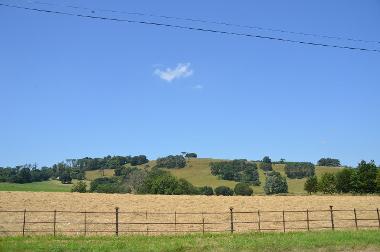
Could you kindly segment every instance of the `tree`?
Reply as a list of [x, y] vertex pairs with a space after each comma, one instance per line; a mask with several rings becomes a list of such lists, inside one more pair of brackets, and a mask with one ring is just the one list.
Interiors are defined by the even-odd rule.
[[64, 184], [70, 184], [72, 180], [70, 173], [67, 169], [59, 178], [60, 181]]
[[279, 172], [273, 171], [269, 173], [268, 174], [264, 188], [265, 193], [269, 195], [271, 194], [286, 193], [288, 192], [288, 187], [287, 182], [285, 177], [281, 176], [281, 175]]
[[174, 189], [173, 194], [178, 195], [193, 195], [198, 194], [198, 192], [197, 188], [192, 185], [191, 183], [186, 180], [182, 178], [178, 180], [178, 182], [177, 187]]
[[319, 191], [323, 192], [325, 194], [332, 194], [337, 192], [336, 183], [336, 178], [334, 174], [330, 173], [324, 173], [321, 177], [321, 178], [318, 185]]
[[344, 168], [344, 169], [336, 173], [336, 186], [337, 192], [342, 193], [348, 193], [352, 190], [351, 185], [351, 179], [353, 171], [352, 169]]
[[81, 180], [79, 181], [75, 184], [73, 186], [71, 190], [71, 192], [74, 192], [85, 193], [87, 188], [87, 184], [83, 181]]
[[208, 186], [205, 186], [201, 187], [197, 190], [199, 190], [199, 194], [204, 195], [214, 195], [214, 192], [212, 187]]
[[279, 162], [281, 164], [285, 164], [285, 159], [283, 158], [281, 158]]
[[310, 176], [312, 177], [308, 177], [304, 185], [304, 190], [308, 192], [309, 194], [314, 193], [316, 193], [318, 190], [318, 180], [316, 176]]
[[377, 188], [377, 192], [380, 193], [380, 169], [378, 169], [376, 180]]
[[374, 162], [375, 161], [372, 161], [368, 163], [364, 160], [359, 163], [357, 172], [360, 184], [360, 192], [363, 193], [375, 193], [376, 191], [376, 184], [377, 168]]
[[265, 156], [262, 160], [263, 163], [272, 163], [272, 162], [269, 156]]
[[210, 169], [212, 175], [217, 176], [221, 179], [248, 183], [252, 185], [260, 185], [259, 176], [256, 163], [248, 161], [244, 159], [227, 161], [218, 162], [214, 162], [210, 163]]
[[195, 153], [186, 153], [185, 157], [188, 158], [197, 158], [197, 154]]
[[18, 173], [17, 173], [15, 182], [18, 183], [28, 183], [32, 182], [32, 177], [31, 173], [30, 168], [21, 168]]
[[253, 192], [252, 188], [250, 188], [250, 185], [246, 183], [237, 183], [235, 186], [234, 191], [236, 195], [249, 196], [250, 196], [254, 193]]
[[301, 178], [313, 176], [315, 173], [315, 165], [309, 162], [288, 162], [285, 166], [285, 172], [288, 178], [290, 178], [295, 179], [293, 178], [301, 179]]
[[321, 158], [317, 163], [318, 166], [325, 166], [336, 167], [340, 167], [341, 165], [340, 161], [338, 159], [328, 158]]
[[167, 168], [171, 169], [178, 168], [184, 168], [186, 165], [186, 160], [182, 155], [178, 155], [174, 156], [173, 155], [169, 155], [169, 156], [161, 158], [158, 158], [156, 161], [156, 167], [161, 168]]
[[234, 192], [233, 191], [232, 189], [226, 186], [220, 186], [215, 188], [215, 194], [218, 196], [222, 195], [225, 196], [232, 196]]

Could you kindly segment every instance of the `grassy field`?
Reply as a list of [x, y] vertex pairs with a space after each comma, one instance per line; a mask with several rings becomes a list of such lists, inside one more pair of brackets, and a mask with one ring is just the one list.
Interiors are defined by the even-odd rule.
[[0, 183], [0, 191], [21, 191], [40, 192], [70, 192], [72, 185], [70, 184], [63, 184], [59, 181], [55, 180], [48, 180], [50, 181], [36, 182], [23, 184], [9, 183]]
[[188, 235], [170, 236], [154, 236], [148, 237], [144, 236], [98, 237], [67, 237], [61, 236], [55, 237], [49, 236], [27, 237], [0, 237], [0, 251], [53, 251], [57, 252], [62, 251], [119, 251], [193, 251], [380, 251], [380, 231], [366, 231], [332, 231], [303, 233], [251, 233], [231, 235], [225, 234]]

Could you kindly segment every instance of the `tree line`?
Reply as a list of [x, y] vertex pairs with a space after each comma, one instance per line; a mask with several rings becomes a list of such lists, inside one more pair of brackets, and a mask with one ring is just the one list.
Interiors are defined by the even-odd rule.
[[369, 162], [361, 161], [358, 165], [356, 169], [350, 168], [345, 168], [340, 171], [336, 173], [325, 173], [319, 178], [312, 176], [307, 179], [304, 186], [305, 191], [311, 194], [312, 193], [321, 192], [326, 194], [343, 193], [363, 194], [367, 194], [380, 193], [380, 169], [376, 167], [374, 161]]

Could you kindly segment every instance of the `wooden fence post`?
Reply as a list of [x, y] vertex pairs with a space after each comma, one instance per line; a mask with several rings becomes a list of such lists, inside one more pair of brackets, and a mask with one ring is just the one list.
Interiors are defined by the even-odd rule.
[[282, 213], [283, 217], [283, 232], [286, 232], [285, 221], [285, 212], [284, 209]]
[[85, 210], [84, 215], [84, 234], [86, 237], [87, 231], [87, 213]]
[[307, 230], [310, 231], [309, 216], [309, 211], [307, 208], [306, 212], [306, 216], [307, 220], [306, 218], [307, 224]]
[[380, 219], [379, 208], [377, 208], [377, 214], [378, 220], [379, 228], [380, 230]]
[[334, 224], [333, 211], [333, 206], [330, 206], [330, 211], [331, 225], [332, 230], [336, 229], [335, 228]]
[[204, 235], [205, 231], [205, 220], [203, 216], [202, 221], [202, 232]]
[[357, 215], [356, 210], [354, 207], [354, 219], [355, 217], [354, 221], [355, 219], [355, 225], [357, 231], [358, 228]]
[[149, 235], [148, 221], [148, 212], [146, 209], [146, 235]]
[[23, 216], [23, 222], [22, 235], [25, 236], [25, 232], [26, 218], [26, 209], [24, 209]]
[[115, 210], [115, 220], [116, 218], [115, 227], [115, 233], [117, 237], [119, 233], [119, 207], [116, 207]]
[[175, 224], [174, 222], [175, 228], [175, 233], [177, 230], [177, 215], [175, 210], [174, 216], [174, 220]]
[[257, 211], [258, 217], [258, 229], [260, 233], [261, 231], [261, 222], [260, 218], [261, 220], [260, 214], [260, 210]]
[[234, 232], [234, 228], [233, 215], [233, 207], [230, 207], [230, 221], [231, 225], [230, 228], [230, 232], [233, 233]]
[[56, 215], [57, 211], [55, 209], [54, 211], [53, 226], [53, 233], [55, 237], [56, 235]]

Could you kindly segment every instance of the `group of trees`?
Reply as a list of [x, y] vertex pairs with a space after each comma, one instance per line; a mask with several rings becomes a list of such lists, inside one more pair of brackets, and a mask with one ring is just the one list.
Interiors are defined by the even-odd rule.
[[27, 183], [44, 181], [50, 179], [53, 173], [52, 174], [52, 169], [47, 167], [43, 167], [39, 170], [36, 165], [32, 165], [28, 164], [21, 166], [17, 166], [13, 168], [9, 167], [5, 168], [0, 167], [0, 182], [19, 183]]
[[336, 167], [340, 167], [341, 165], [340, 160], [331, 158], [321, 158], [317, 163], [318, 166], [325, 166]]
[[272, 162], [269, 156], [265, 156], [262, 160], [260, 164], [259, 165], [260, 169], [263, 169], [261, 170], [268, 172], [266, 171], [271, 171], [273, 170], [272, 166]]
[[266, 181], [264, 187], [264, 191], [267, 195], [284, 193], [288, 193], [288, 185], [285, 177], [281, 176], [281, 174], [280, 173], [276, 171], [272, 171], [267, 174]]
[[256, 163], [248, 161], [244, 159], [238, 159], [230, 161], [214, 162], [210, 163], [211, 174], [225, 180], [230, 180], [234, 181], [247, 183], [251, 185], [260, 185], [259, 175]]
[[161, 168], [167, 168], [171, 169], [178, 168], [184, 168], [186, 165], [186, 160], [184, 156], [180, 155], [170, 155], [166, 157], [158, 158], [156, 161], [156, 167]]
[[285, 166], [285, 172], [288, 178], [295, 179], [300, 179], [306, 177], [310, 177], [314, 175], [315, 173], [315, 165], [309, 162], [287, 162]]
[[327, 194], [340, 193], [367, 194], [373, 193], [380, 192], [380, 169], [378, 169], [373, 161], [369, 162], [361, 161], [356, 169], [345, 168], [335, 174], [331, 173], [326, 173], [322, 175], [320, 179], [315, 176], [310, 177], [306, 180], [304, 188], [308, 193], [322, 192]]

